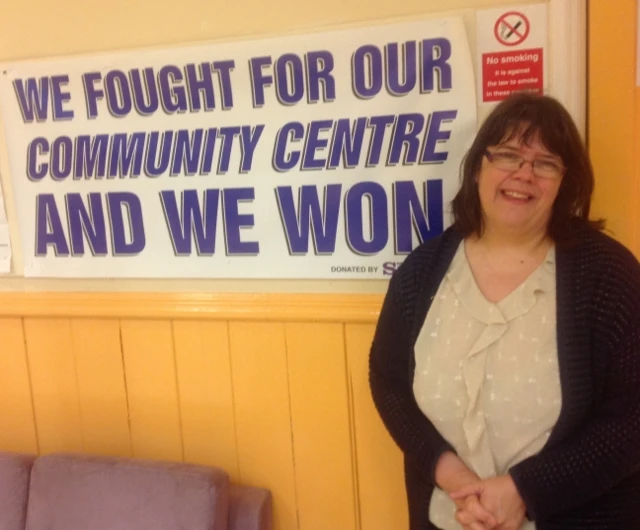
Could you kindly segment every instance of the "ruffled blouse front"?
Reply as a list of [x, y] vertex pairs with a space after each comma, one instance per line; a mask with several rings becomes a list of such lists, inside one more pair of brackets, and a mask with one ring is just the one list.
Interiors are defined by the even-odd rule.
[[[456, 450], [463, 461], [483, 479], [504, 474], [514, 464], [536, 453], [542, 448], [558, 418], [561, 405], [561, 395], [556, 344], [555, 253], [552, 247], [543, 263], [518, 287], [498, 303], [489, 302], [477, 286], [461, 243], [428, 313], [415, 346], [416, 365], [413, 390], [416, 400], [422, 411]], [[444, 492], [436, 487], [429, 508], [431, 522], [443, 530], [459, 530], [461, 526], [454, 520], [455, 505]], [[535, 530], [534, 523], [528, 522], [521, 529]]]

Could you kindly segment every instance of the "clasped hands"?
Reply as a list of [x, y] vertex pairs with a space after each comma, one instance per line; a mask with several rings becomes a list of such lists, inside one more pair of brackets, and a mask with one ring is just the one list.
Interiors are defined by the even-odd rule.
[[470, 471], [458, 456], [451, 452], [445, 452], [440, 458], [436, 467], [436, 481], [440, 488], [447, 492], [458, 508], [455, 517], [464, 530], [518, 530], [523, 524], [525, 517], [525, 505], [511, 477], [507, 475], [494, 477], [482, 480], [474, 473]]
[[457, 505], [456, 519], [464, 530], [518, 530], [524, 521], [525, 515], [525, 506], [510, 476], [506, 475], [477, 481], [449, 494]]

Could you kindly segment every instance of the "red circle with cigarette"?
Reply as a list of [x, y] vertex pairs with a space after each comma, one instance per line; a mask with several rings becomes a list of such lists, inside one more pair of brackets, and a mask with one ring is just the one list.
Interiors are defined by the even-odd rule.
[[508, 46], [514, 46], [520, 44], [525, 41], [530, 31], [530, 23], [528, 19], [523, 13], [513, 11], [503, 14], [498, 18], [494, 27], [494, 33], [497, 40], [502, 44]]

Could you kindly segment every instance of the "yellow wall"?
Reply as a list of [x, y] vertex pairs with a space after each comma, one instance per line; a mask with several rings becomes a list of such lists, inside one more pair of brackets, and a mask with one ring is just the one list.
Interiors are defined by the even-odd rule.
[[[276, 530], [383, 530], [406, 527], [406, 510], [399, 453], [384, 430], [374, 410], [367, 385], [366, 359], [380, 300], [380, 294], [283, 294], [291, 290], [339, 290], [345, 287], [329, 284], [277, 283], [278, 294], [207, 294], [212, 292], [269, 290], [273, 284], [168, 282], [163, 284], [129, 283], [26, 282], [0, 279], [0, 294], [0, 449], [41, 452], [65, 450], [199, 462], [225, 467], [234, 481], [268, 487], [274, 493]], [[253, 2], [249, 4], [184, 0], [180, 3], [112, 1], [92, 4], [71, 0], [54, 3], [38, 0], [23, 4], [12, 0], [0, 18], [0, 60], [85, 52], [294, 31], [418, 14], [426, 11], [495, 5], [496, 1], [413, 1], [395, 2], [350, 0]], [[589, 141], [597, 176], [596, 212], [608, 217], [615, 235], [640, 254], [640, 91], [634, 83], [636, 0], [616, 0], [616, 11], [611, 11], [611, 0], [590, 0], [589, 45]], [[348, 283], [351, 292], [381, 291], [364, 284]], [[135, 290], [139, 293], [97, 292], [52, 292], [59, 289], [104, 291]], [[159, 288], [166, 293], [140, 293]]]
[[589, 0], [589, 15], [588, 142], [596, 176], [596, 190], [593, 207], [594, 215], [607, 217], [612, 235], [630, 247], [640, 258], [640, 87], [636, 87], [636, 68], [637, 0]]

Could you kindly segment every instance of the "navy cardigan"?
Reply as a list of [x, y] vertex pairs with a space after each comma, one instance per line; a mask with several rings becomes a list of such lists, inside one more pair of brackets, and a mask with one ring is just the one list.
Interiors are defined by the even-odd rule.
[[[556, 247], [557, 334], [562, 400], [560, 416], [546, 444], [541, 451], [512, 467], [509, 471], [526, 505], [527, 517], [535, 521], [538, 530], [640, 530], [640, 264], [626, 248], [604, 233], [577, 222], [572, 243]], [[444, 451], [453, 449], [420, 410], [413, 396], [414, 345], [431, 303], [462, 238], [450, 228], [441, 235], [422, 244], [411, 253], [391, 278], [377, 325], [370, 353], [369, 380], [374, 403], [388, 431], [404, 454], [404, 469], [411, 530], [437, 529], [428, 519], [429, 505], [434, 486], [434, 465]]]

